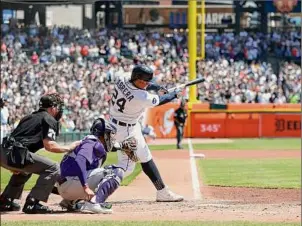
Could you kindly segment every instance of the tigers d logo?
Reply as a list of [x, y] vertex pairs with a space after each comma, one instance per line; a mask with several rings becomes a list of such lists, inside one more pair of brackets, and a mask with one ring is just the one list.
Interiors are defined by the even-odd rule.
[[301, 122], [299, 121], [293, 120], [277, 119], [275, 121], [275, 130], [276, 132], [291, 131], [300, 131], [301, 129]]
[[281, 119], [277, 119], [275, 122], [275, 127], [276, 131], [281, 132], [285, 130], [285, 120]]
[[296, 5], [297, 5], [298, 1], [299, 0], [273, 0], [274, 4], [278, 11], [282, 13], [286, 13], [291, 12]]

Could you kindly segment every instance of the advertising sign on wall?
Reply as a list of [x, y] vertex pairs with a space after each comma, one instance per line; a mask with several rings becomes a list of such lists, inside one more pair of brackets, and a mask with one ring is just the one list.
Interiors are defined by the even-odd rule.
[[262, 121], [266, 123], [264, 123], [265, 127], [263, 127], [262, 132], [262, 136], [267, 137], [301, 137], [301, 115], [299, 114], [290, 114], [282, 113], [284, 114], [279, 113], [281, 114], [264, 114], [262, 117]]
[[[299, 111], [295, 113], [283, 113], [273, 112], [269, 113], [263, 112], [264, 113], [259, 112], [259, 107], [253, 109], [253, 105], [249, 104], [243, 105], [245, 104], [237, 105], [235, 104], [228, 107], [230, 109], [235, 109], [242, 106], [241, 110], [249, 108], [250, 112], [227, 113], [223, 111], [219, 112], [212, 112], [208, 111], [198, 112], [192, 112], [186, 122], [184, 131], [186, 136], [190, 134], [192, 138], [245, 138], [268, 137], [301, 137], [301, 115]], [[176, 103], [170, 103], [168, 104], [149, 109], [146, 114], [145, 123], [153, 127], [158, 138], [176, 138], [176, 130], [174, 124], [174, 112], [180, 105]], [[290, 104], [279, 105], [284, 110], [287, 106], [291, 109], [300, 109], [300, 105]], [[193, 106], [200, 110], [208, 110], [209, 106], [205, 104], [193, 105]], [[272, 109], [276, 109], [274, 105], [254, 104], [262, 107], [263, 110]], [[189, 128], [190, 123], [191, 123], [191, 127]]]
[[234, 138], [247, 137], [259, 137], [259, 115], [255, 114], [249, 114], [245, 113], [239, 114], [215, 113], [216, 114], [204, 113], [193, 113], [191, 117], [192, 129], [191, 127], [192, 134], [191, 132], [192, 137], [207, 138], [221, 138], [230, 137]]
[[164, 138], [175, 138], [176, 136], [176, 130], [174, 124], [174, 113], [178, 105], [174, 104], [167, 104], [159, 107], [151, 108], [147, 111], [145, 118], [145, 124], [152, 125], [154, 129], [154, 131], [157, 137]]
[[[164, 8], [124, 8], [124, 26], [135, 25], [158, 25], [166, 27], [175, 28], [187, 28], [188, 9], [183, 7], [177, 8], [173, 7], [173, 8], [166, 7]], [[235, 23], [235, 15], [232, 8], [207, 8], [205, 20], [206, 24], [206, 28], [221, 28], [232, 27]], [[197, 23], [201, 23], [201, 18], [199, 18]]]

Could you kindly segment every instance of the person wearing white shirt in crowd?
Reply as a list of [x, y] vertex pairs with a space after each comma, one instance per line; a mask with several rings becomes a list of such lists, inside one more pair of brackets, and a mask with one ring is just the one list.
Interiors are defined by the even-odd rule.
[[1, 137], [0, 135], [1, 140], [0, 140], [2, 145], [2, 142], [3, 138], [7, 136], [9, 131], [8, 132], [9, 128], [8, 125], [9, 113], [8, 108], [6, 106], [6, 100], [3, 100], [3, 98], [0, 98], [0, 103], [1, 119]]

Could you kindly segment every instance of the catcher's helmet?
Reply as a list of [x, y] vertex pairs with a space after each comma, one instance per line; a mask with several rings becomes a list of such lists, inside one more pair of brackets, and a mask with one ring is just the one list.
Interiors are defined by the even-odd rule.
[[153, 78], [153, 70], [147, 66], [145, 65], [136, 65], [133, 70], [131, 75], [131, 79], [130, 81], [132, 82], [139, 79], [145, 81], [150, 82]]
[[96, 136], [97, 137], [104, 136], [105, 133], [116, 133], [116, 128], [102, 118], [97, 118], [93, 123], [90, 129], [90, 132], [91, 134]]
[[105, 148], [107, 152], [111, 151], [115, 143], [115, 141], [114, 136], [116, 132], [116, 128], [102, 118], [99, 118], [94, 121], [92, 127], [91, 125], [90, 133], [95, 136], [99, 138], [100, 137], [104, 137], [105, 144]]

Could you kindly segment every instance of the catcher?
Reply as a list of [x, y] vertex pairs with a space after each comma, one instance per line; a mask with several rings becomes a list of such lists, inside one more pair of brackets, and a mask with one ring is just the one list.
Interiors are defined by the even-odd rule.
[[[134, 138], [130, 138], [120, 144], [115, 143], [114, 136], [117, 129], [101, 118], [99, 118], [94, 121], [90, 131], [90, 135], [86, 136], [81, 142], [81, 144], [72, 152], [65, 155], [60, 164], [61, 174], [58, 183], [58, 192], [64, 199], [60, 204], [60, 206], [69, 210], [84, 212], [109, 214], [112, 213], [112, 206], [105, 202], [107, 199], [120, 185], [124, 175], [124, 169], [111, 165], [100, 168], [98, 167], [104, 164], [107, 156], [107, 152], [112, 151], [121, 150], [121, 148], [127, 148], [127, 153], [131, 149], [133, 154], [136, 148], [136, 141]], [[86, 200], [83, 204], [73, 200]]]

